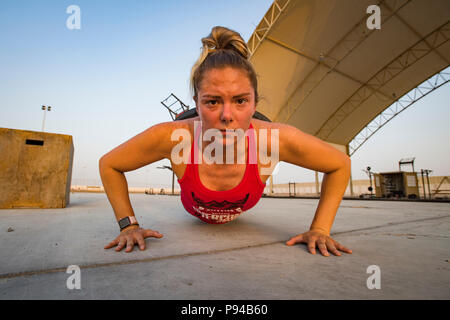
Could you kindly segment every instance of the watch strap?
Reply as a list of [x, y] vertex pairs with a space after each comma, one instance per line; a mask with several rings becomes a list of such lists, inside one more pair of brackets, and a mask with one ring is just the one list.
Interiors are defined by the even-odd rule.
[[135, 216], [128, 216], [119, 220], [118, 223], [121, 231], [127, 227], [131, 225], [139, 225], [136, 220]]

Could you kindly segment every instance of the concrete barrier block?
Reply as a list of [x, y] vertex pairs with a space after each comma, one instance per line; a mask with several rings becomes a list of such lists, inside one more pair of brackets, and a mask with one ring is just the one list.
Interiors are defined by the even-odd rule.
[[0, 128], [0, 208], [64, 208], [70, 203], [70, 190], [74, 150], [72, 136], [59, 134], [14, 129]]

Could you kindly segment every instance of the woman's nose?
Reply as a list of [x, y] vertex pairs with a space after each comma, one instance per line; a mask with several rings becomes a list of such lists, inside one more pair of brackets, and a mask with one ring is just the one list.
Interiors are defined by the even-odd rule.
[[221, 115], [221, 121], [228, 123], [232, 121], [231, 106], [229, 103], [224, 103]]

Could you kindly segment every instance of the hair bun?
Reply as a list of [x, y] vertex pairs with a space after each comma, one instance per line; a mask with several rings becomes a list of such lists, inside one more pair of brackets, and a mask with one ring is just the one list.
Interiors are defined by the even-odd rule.
[[190, 87], [192, 95], [196, 99], [204, 73], [211, 69], [229, 67], [236, 68], [244, 71], [250, 81], [255, 93], [255, 104], [259, 101], [257, 86], [257, 76], [253, 67], [249, 59], [251, 55], [246, 43], [238, 32], [221, 26], [214, 26], [207, 37], [201, 38], [202, 48], [200, 56], [191, 69], [190, 82]]
[[203, 46], [204, 50], [207, 50], [208, 54], [221, 50], [231, 50], [236, 52], [242, 56], [243, 58], [248, 59], [249, 55], [249, 51], [247, 45], [239, 33], [233, 30], [224, 27], [218, 26], [214, 26], [211, 32], [208, 36], [201, 39]]

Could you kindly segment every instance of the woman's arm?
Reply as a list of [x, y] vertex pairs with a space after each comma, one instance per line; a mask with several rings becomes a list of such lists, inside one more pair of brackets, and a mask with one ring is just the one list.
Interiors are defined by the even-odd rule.
[[[172, 123], [163, 123], [153, 126], [122, 144], [101, 157], [99, 161], [99, 171], [106, 194], [115, 214], [117, 221], [128, 216], [134, 216], [134, 212], [130, 200], [128, 190], [128, 186], [124, 172], [132, 171], [149, 164], [169, 157], [172, 144], [170, 137], [172, 130]], [[115, 244], [119, 245], [116, 250], [119, 251], [127, 244], [127, 252], [131, 251], [134, 243], [138, 243], [142, 249], [146, 247], [143, 239], [147, 236], [155, 236], [160, 237], [159, 233], [149, 230], [144, 230], [137, 227], [139, 226], [130, 226], [122, 231], [123, 237], [119, 236], [105, 248], [110, 248]], [[139, 233], [130, 233], [135, 230], [139, 230]]]
[[311, 253], [315, 253], [315, 245], [317, 244], [322, 254], [328, 255], [327, 248], [335, 254], [339, 255], [338, 249], [351, 253], [351, 251], [330, 238], [329, 237], [330, 233], [338, 208], [346, 189], [349, 180], [351, 167], [351, 161], [349, 157], [325, 142], [311, 135], [305, 133], [294, 127], [282, 124], [279, 128], [280, 130], [280, 160], [313, 170], [323, 172], [324, 176], [322, 183], [321, 195], [309, 233], [300, 235], [289, 240], [287, 244], [294, 244], [298, 242], [307, 242]]

